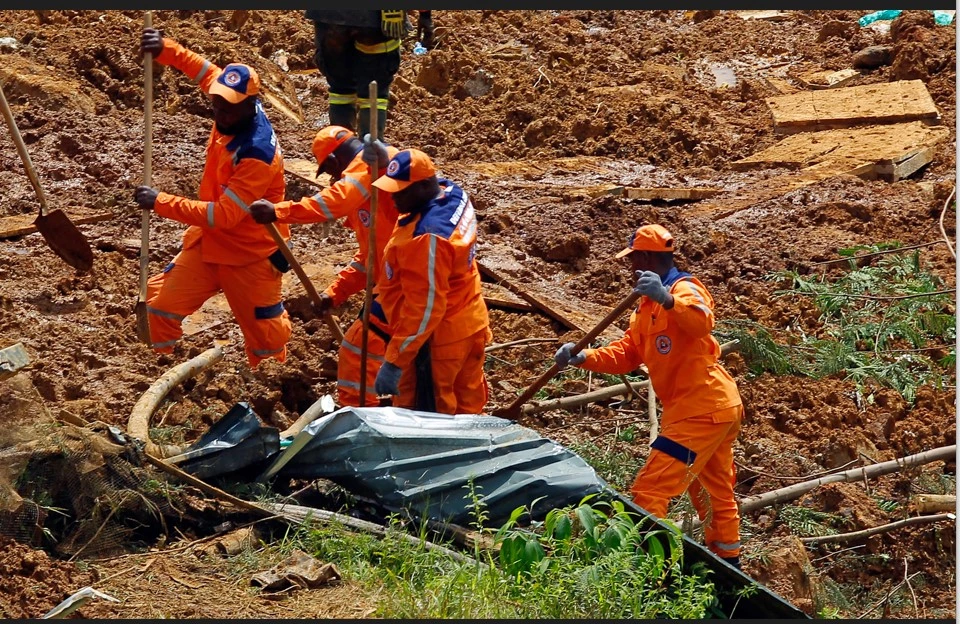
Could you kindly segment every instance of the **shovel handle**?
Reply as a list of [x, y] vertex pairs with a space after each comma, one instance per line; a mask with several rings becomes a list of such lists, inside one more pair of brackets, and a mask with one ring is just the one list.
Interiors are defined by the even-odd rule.
[[[298, 261], [296, 260], [279, 231], [274, 223], [266, 223], [264, 225], [270, 233], [275, 243], [284, 257], [291, 266], [303, 285], [312, 301], [319, 307], [323, 303], [318, 292]], [[339, 325], [338, 319], [331, 314], [327, 313], [323, 315], [325, 321], [337, 340], [342, 344], [343, 340], [343, 333]]]
[[[598, 335], [627, 310], [633, 307], [641, 295], [634, 291], [624, 299], [610, 312], [600, 322], [575, 344], [571, 351], [574, 354], [578, 353], [588, 346]], [[502, 412], [503, 415], [512, 418], [519, 415], [523, 404], [529, 400], [533, 395], [558, 373], [563, 369], [556, 363], [532, 384], [512, 403]]]
[[47, 202], [37, 174], [27, 151], [26, 146], [17, 126], [9, 106], [1, 87], [0, 90], [0, 103], [5, 121], [9, 129], [24, 167], [37, 196], [40, 206], [40, 216], [46, 216], [47, 208]]
[[[368, 357], [368, 347], [370, 316], [370, 307], [372, 303], [372, 292], [374, 285], [374, 267], [376, 252], [376, 222], [378, 206], [378, 191], [372, 184], [378, 176], [379, 168], [379, 163], [376, 159], [373, 164], [369, 165], [370, 173], [370, 213], [368, 243], [368, 254], [366, 268], [366, 279], [362, 319], [362, 330], [360, 361], [360, 371], [365, 371]], [[369, 100], [370, 130], [371, 142], [375, 143], [378, 138], [378, 110], [377, 106], [378, 88], [376, 80], [369, 82]], [[361, 408], [366, 405], [366, 374], [361, 374], [359, 399]]]
[[[144, 53], [144, 153], [143, 186], [152, 186], [152, 112], [153, 90], [153, 70], [152, 53]], [[143, 209], [141, 219], [141, 241], [139, 299], [145, 302], [147, 289], [149, 256], [149, 233], [150, 209]], [[146, 11], [144, 18], [144, 28], [152, 28], [152, 11]]]

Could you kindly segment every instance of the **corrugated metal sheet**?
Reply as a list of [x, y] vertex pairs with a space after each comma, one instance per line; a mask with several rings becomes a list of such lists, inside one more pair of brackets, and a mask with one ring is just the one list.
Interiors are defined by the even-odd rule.
[[356, 493], [372, 497], [391, 512], [406, 509], [427, 517], [468, 526], [472, 522], [470, 484], [483, 502], [490, 526], [504, 523], [514, 509], [542, 497], [533, 510], [544, 514], [553, 508], [577, 503], [587, 494], [603, 491], [608, 486], [584, 460], [559, 444], [511, 421], [491, 416], [475, 415], [454, 416], [387, 407], [383, 408], [344, 408], [311, 423], [299, 435], [312, 438], [279, 472], [279, 476], [295, 478], [327, 478]]

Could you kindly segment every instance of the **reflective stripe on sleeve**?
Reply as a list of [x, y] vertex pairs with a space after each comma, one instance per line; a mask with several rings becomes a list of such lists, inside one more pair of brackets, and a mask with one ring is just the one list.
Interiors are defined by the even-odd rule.
[[435, 298], [435, 275], [436, 245], [437, 237], [430, 234], [430, 241], [427, 272], [428, 278], [428, 290], [426, 307], [424, 315], [419, 328], [416, 334], [407, 338], [401, 345], [399, 351], [403, 352], [417, 336], [422, 335], [425, 331], [430, 319]]
[[369, 199], [370, 195], [367, 189], [360, 181], [355, 178], [351, 176], [344, 176], [344, 180], [348, 181], [350, 183], [360, 191], [364, 199]]

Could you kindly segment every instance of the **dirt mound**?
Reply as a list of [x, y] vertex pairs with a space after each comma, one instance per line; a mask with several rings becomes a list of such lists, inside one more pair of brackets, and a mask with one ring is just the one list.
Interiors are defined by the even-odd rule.
[[96, 578], [92, 573], [80, 570], [76, 564], [52, 559], [46, 552], [0, 537], [0, 613], [4, 618], [23, 619], [38, 618], [65, 599], [73, 592], [92, 583]]

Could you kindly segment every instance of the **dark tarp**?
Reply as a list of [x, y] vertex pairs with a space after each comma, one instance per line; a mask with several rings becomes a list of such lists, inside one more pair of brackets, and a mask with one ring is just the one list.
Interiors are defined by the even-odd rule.
[[[326, 478], [359, 495], [371, 498], [388, 511], [406, 510], [419, 517], [464, 526], [472, 524], [470, 481], [487, 514], [486, 527], [502, 526], [515, 508], [533, 505], [533, 519], [542, 518], [550, 509], [576, 505], [588, 494], [599, 493], [602, 498], [621, 500], [627, 509], [650, 520], [652, 529], [663, 537], [665, 526], [608, 485], [584, 460], [561, 445], [512, 421], [485, 415], [447, 415], [393, 408], [347, 408], [327, 415], [309, 424], [261, 476], [261, 481], [275, 474], [287, 478]], [[712, 572], [711, 577], [718, 589], [721, 610], [738, 618], [808, 618], [806, 614], [722, 560], [700, 544], [683, 535], [684, 569], [703, 562]], [[757, 588], [751, 596], [737, 596], [746, 587]]]

